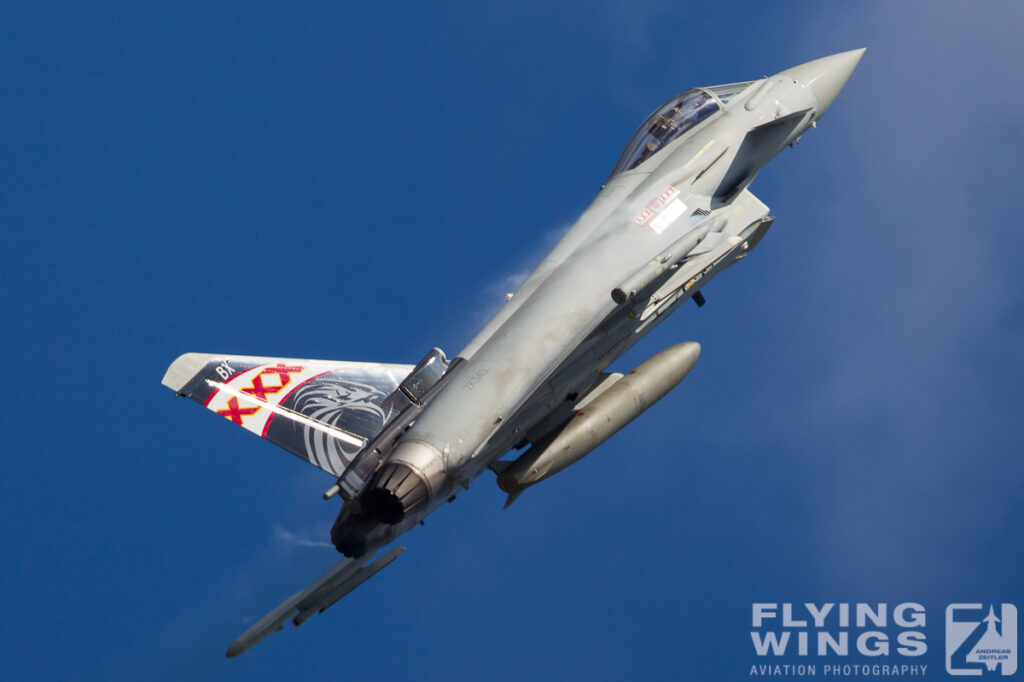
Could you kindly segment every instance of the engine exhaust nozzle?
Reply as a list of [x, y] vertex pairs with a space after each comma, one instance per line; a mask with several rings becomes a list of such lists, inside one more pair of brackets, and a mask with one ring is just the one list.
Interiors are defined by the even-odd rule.
[[368, 490], [361, 497], [360, 502], [365, 513], [371, 518], [388, 525], [397, 525], [411, 514], [424, 509], [437, 493], [444, 480], [445, 475], [443, 461], [438, 451], [428, 444], [418, 441], [401, 442], [376, 475]]

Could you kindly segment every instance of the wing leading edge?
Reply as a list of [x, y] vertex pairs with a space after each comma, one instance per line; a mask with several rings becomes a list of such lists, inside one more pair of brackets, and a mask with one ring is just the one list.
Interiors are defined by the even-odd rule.
[[395, 560], [407, 548], [396, 547], [383, 554], [367, 566], [370, 556], [359, 559], [342, 559], [308, 588], [297, 593], [262, 618], [231, 644], [226, 653], [229, 658], [240, 655], [272, 633], [281, 629], [290, 618], [295, 626], [300, 626], [314, 614], [322, 612]]

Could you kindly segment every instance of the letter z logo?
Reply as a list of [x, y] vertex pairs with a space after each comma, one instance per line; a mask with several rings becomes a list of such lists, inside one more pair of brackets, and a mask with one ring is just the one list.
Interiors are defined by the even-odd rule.
[[997, 670], [1003, 676], [1013, 675], [1017, 669], [1017, 608], [1011, 604], [1001, 604], [999, 612], [995, 611], [994, 604], [969, 603], [949, 604], [946, 610], [946, 670], [950, 675], [967, 676], [989, 675]]

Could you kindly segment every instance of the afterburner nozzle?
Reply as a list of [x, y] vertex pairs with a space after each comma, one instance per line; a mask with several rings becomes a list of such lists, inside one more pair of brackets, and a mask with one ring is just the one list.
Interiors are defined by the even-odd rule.
[[377, 474], [368, 489], [361, 497], [361, 502], [367, 514], [375, 520], [388, 525], [396, 525], [411, 513], [422, 511], [436, 494], [445, 477], [444, 463], [439, 452], [432, 445], [419, 441], [402, 441], [396, 448]]

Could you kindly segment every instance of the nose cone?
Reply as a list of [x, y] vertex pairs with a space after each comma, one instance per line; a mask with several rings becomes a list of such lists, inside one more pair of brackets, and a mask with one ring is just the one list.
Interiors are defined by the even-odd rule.
[[780, 74], [788, 76], [808, 86], [814, 94], [817, 103], [815, 118], [820, 118], [834, 100], [844, 86], [865, 52], [865, 47], [828, 56], [787, 69]]

